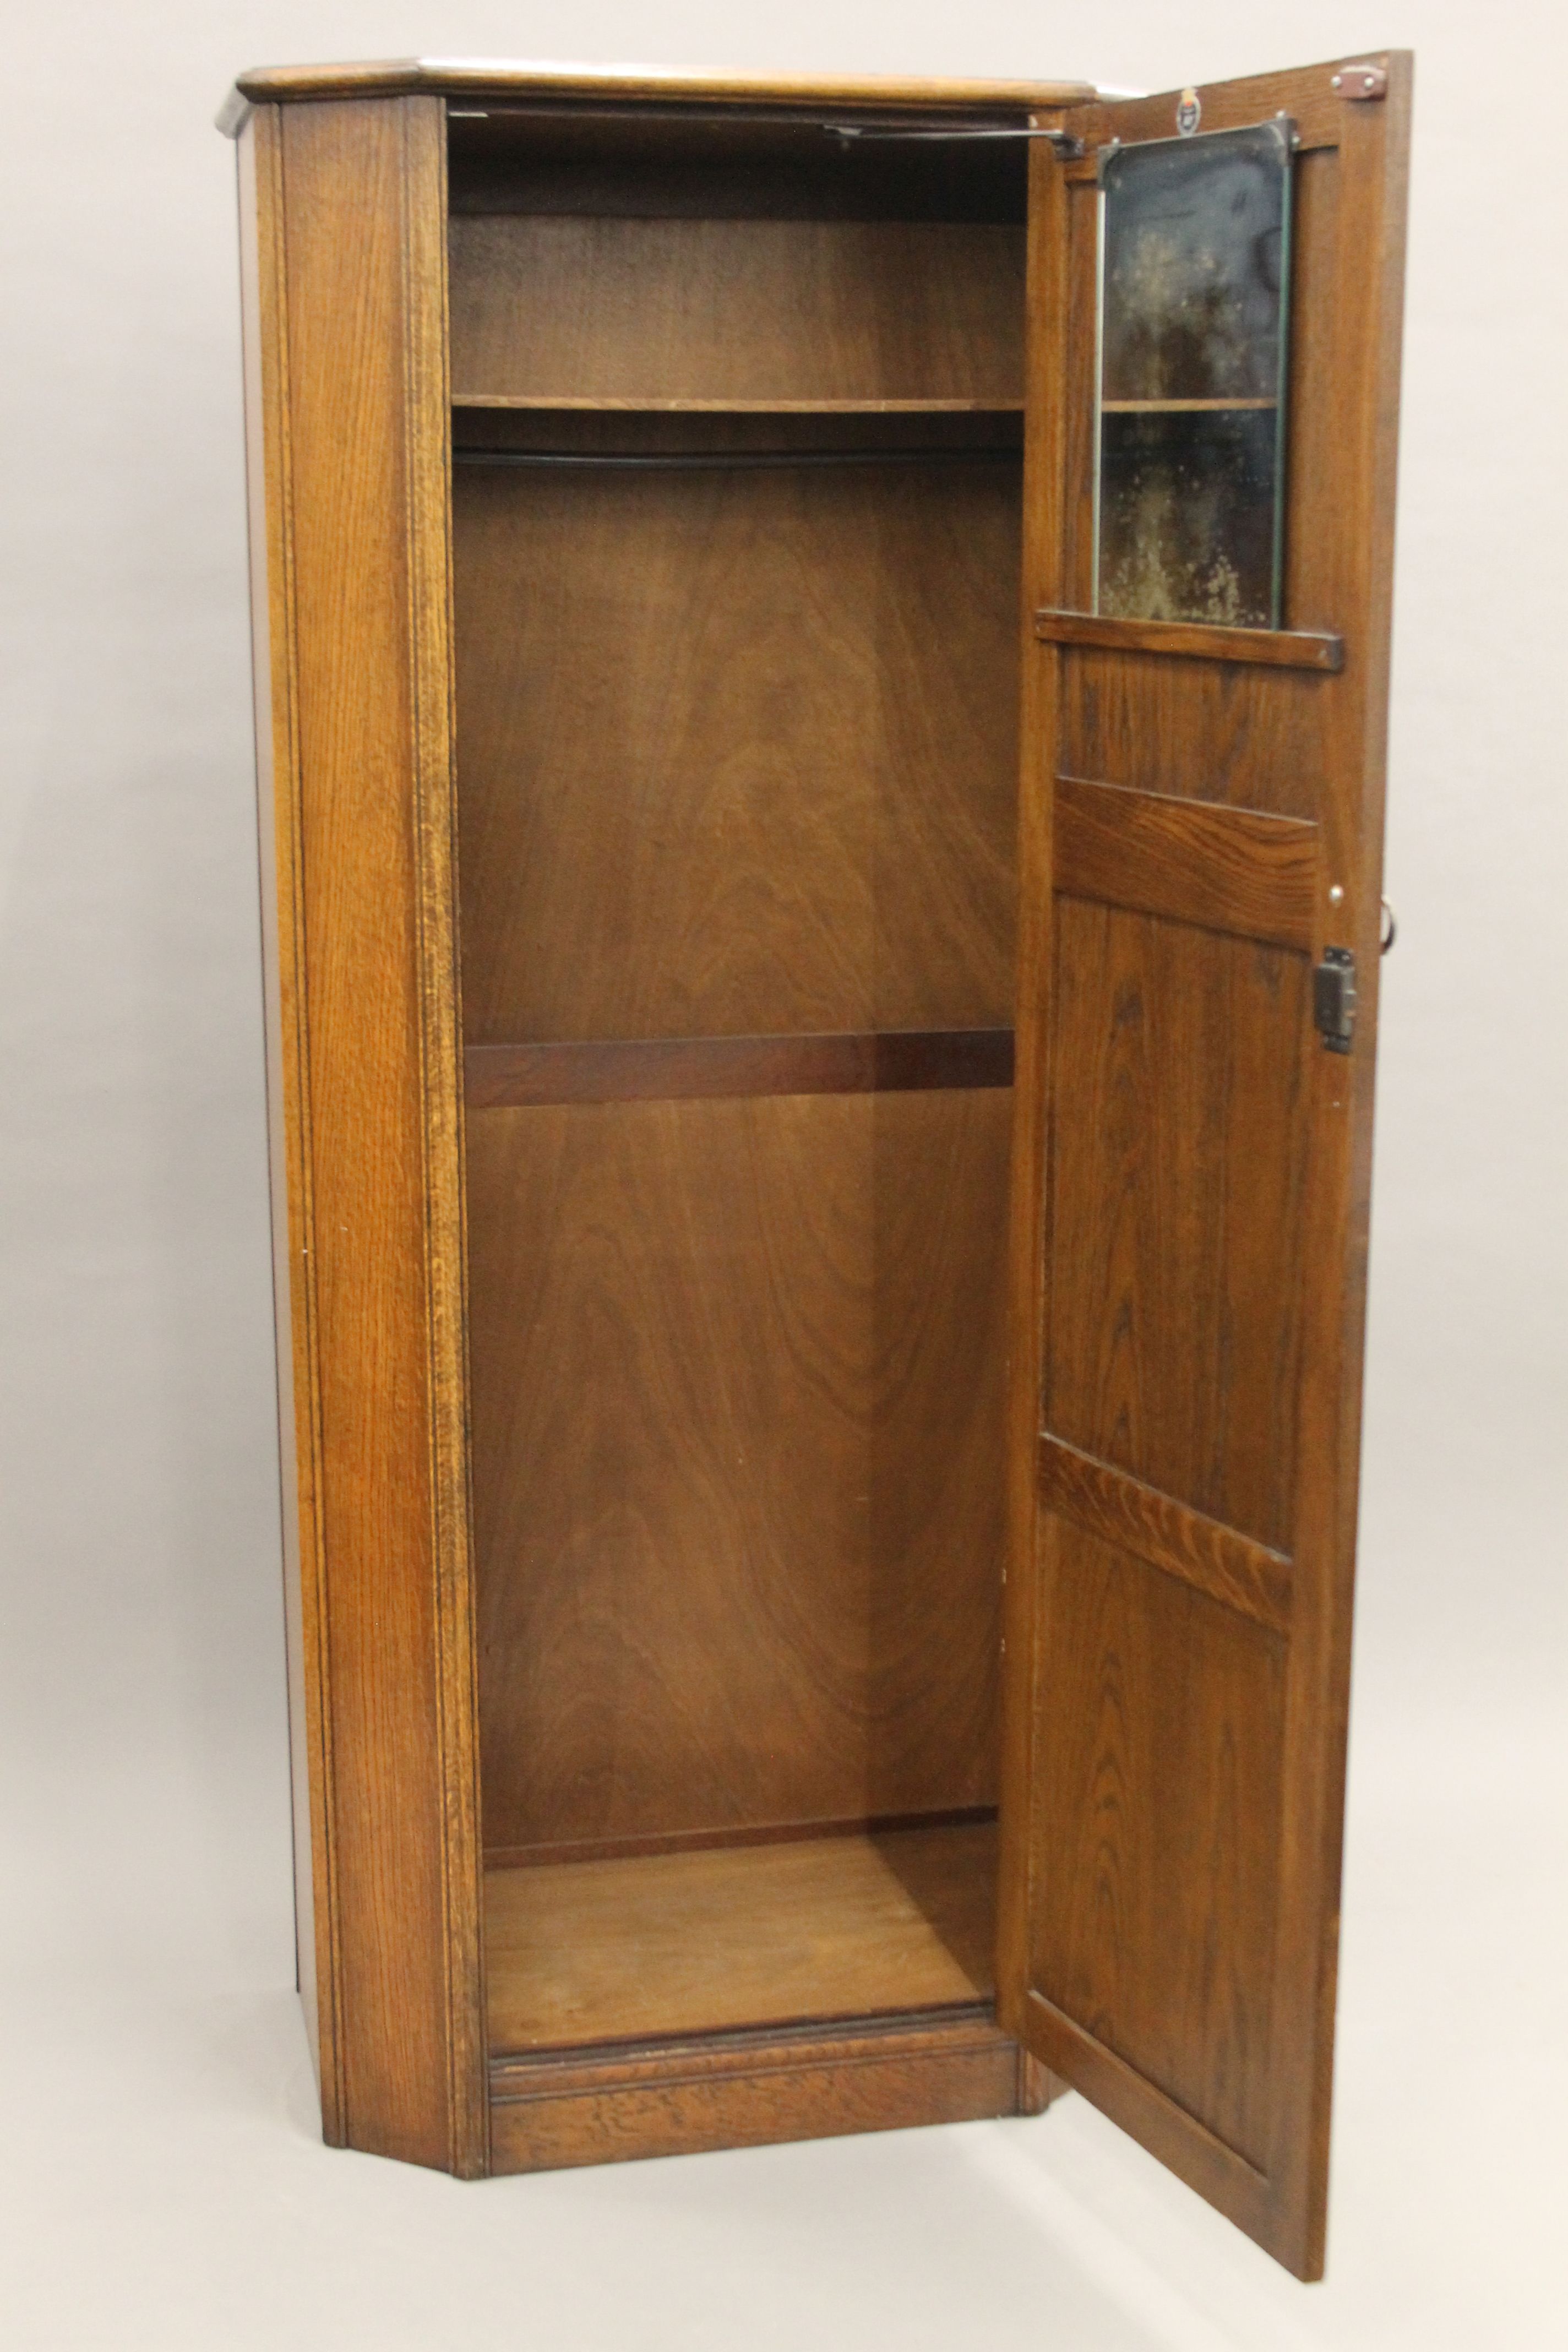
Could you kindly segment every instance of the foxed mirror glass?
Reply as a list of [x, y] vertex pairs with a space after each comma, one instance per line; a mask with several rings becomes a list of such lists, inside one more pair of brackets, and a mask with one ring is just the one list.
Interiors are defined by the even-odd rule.
[[1113, 616], [1268, 628], [1279, 626], [1293, 127], [1284, 117], [1242, 129], [1105, 149], [1100, 162], [1100, 267], [1095, 532], [1095, 611]]

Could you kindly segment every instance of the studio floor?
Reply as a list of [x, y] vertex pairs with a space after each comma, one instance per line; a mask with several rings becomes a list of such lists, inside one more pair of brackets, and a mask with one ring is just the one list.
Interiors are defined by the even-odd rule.
[[176, 1884], [184, 1841], [177, 1820], [138, 1860], [133, 1832], [110, 1843], [103, 1887], [124, 1895], [123, 1930], [80, 1885], [53, 1884], [53, 1921], [12, 1980], [0, 2285], [8, 2352], [306, 2352], [361, 2345], [383, 2352], [783, 2347], [1064, 2347], [1064, 2352], [1546, 2352], [1568, 2341], [1559, 2252], [1564, 2178], [1559, 2124], [1568, 2089], [1558, 2011], [1568, 1902], [1555, 1856], [1563, 1793], [1527, 1722], [1482, 1730], [1473, 1720], [1462, 1735], [1361, 1744], [1352, 1759], [1329, 2279], [1302, 2289], [1075, 2095], [1041, 2117], [463, 2185], [321, 2145], [298, 2005], [275, 1969], [279, 1921], [237, 1871], [203, 1904]]

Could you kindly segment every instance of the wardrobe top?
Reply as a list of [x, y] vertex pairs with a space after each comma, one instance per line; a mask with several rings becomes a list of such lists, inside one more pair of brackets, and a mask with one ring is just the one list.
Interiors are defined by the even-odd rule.
[[555, 63], [500, 59], [437, 58], [255, 68], [239, 74], [216, 119], [220, 131], [237, 136], [253, 103], [428, 93], [453, 99], [668, 100], [788, 110], [838, 106], [910, 110], [1016, 111], [1086, 102], [1097, 95], [1094, 85], [1074, 80], [1009, 80], [784, 76], [704, 71], [658, 67]]

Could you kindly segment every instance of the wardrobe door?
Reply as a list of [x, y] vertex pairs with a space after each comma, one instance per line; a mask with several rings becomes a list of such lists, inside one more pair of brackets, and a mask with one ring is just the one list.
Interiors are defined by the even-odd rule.
[[1370, 1171], [1409, 58], [1395, 54], [1048, 116], [1083, 145], [1079, 155], [1038, 142], [1032, 158], [1023, 860], [1015, 1162], [1013, 1543], [1008, 1588], [1001, 2010], [1018, 2039], [1302, 2278], [1321, 2274], [1323, 2249]]

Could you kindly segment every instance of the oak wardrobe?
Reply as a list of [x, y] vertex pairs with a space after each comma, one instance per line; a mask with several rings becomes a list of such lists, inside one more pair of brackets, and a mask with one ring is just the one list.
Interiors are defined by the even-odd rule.
[[1076, 83], [822, 82], [440, 61], [247, 73], [223, 112], [239, 157], [300, 1982], [330, 2140], [467, 2176], [1033, 2110], [1075, 2086], [1303, 2278], [1322, 2266], [1369, 1176], [1409, 59], [1399, 53], [1114, 102]]

